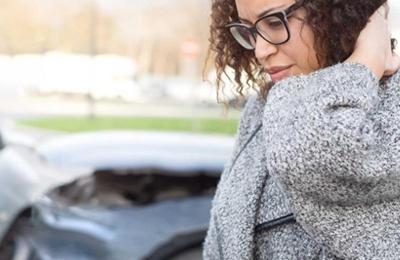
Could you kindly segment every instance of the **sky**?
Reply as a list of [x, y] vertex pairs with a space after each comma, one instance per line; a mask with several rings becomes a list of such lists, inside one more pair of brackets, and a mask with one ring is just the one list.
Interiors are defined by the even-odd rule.
[[389, 19], [391, 23], [392, 24], [396, 23], [399, 28], [400, 26], [400, 1], [398, 0], [389, 0], [390, 12]]

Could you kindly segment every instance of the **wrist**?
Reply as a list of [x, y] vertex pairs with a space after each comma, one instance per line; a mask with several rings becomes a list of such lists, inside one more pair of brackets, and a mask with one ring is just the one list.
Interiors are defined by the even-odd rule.
[[367, 55], [365, 54], [369, 52], [360, 52], [356, 50], [345, 62], [354, 62], [359, 63], [365, 66], [371, 70], [374, 73], [378, 80], [379, 80], [383, 77], [385, 70], [385, 60], [383, 56], [372, 57], [372, 55]]

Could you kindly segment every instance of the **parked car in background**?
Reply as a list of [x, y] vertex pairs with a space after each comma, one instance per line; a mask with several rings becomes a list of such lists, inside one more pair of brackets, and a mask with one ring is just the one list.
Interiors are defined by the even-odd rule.
[[3, 137], [0, 155], [0, 172], [1, 176], [0, 189], [0, 259], [31, 260], [57, 259], [118, 260], [149, 259], [201, 259], [201, 245], [207, 230], [212, 198], [220, 175], [233, 147], [233, 138], [224, 136], [209, 136], [197, 134], [127, 131], [110, 131], [78, 134], [57, 138], [38, 146], [31, 142], [7, 142]]

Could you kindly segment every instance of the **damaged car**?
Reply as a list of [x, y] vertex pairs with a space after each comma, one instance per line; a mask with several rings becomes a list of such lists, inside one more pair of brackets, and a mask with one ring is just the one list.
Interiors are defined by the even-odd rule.
[[210, 215], [211, 203], [220, 175], [233, 150], [234, 137], [179, 133], [128, 131], [107, 131], [76, 134], [59, 137], [39, 145], [27, 142], [23, 144], [5, 141], [3, 136], [0, 158], [0, 171], [1, 177], [0, 202], [0, 259], [27, 260], [67, 259], [100, 260], [166, 259], [174, 260], [183, 259], [201, 259], [201, 245], [205, 237]]

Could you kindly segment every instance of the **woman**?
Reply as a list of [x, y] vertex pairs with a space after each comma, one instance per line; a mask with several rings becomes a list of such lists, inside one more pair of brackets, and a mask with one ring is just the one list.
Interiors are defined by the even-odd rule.
[[[216, 53], [216, 65], [220, 76], [228, 65], [235, 69], [239, 94], [244, 90], [240, 80], [242, 72], [247, 74], [251, 80], [261, 82], [259, 94], [248, 102], [238, 129], [236, 148], [222, 176], [214, 199], [209, 230], [204, 246], [204, 259], [400, 259], [400, 71], [400, 59], [392, 50], [387, 22], [377, 11], [381, 7], [388, 7], [385, 0], [213, 0], [211, 34], [211, 47]], [[262, 83], [269, 74], [271, 84]]]

